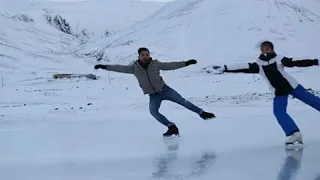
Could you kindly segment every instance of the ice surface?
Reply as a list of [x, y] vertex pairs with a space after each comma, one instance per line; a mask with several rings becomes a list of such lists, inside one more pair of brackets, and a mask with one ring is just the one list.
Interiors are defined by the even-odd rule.
[[[75, 2], [37, 1], [17, 1], [1, 1], [0, 11], [6, 16], [0, 16], [0, 74], [3, 78], [3, 86], [0, 86], [0, 180], [86, 180], [169, 179], [182, 180], [186, 179], [257, 180], [320, 180], [320, 154], [319, 112], [294, 99], [290, 99], [288, 111], [300, 127], [306, 147], [301, 151], [285, 151], [284, 146], [285, 136], [272, 113], [272, 97], [264, 80], [258, 75], [229, 74], [213, 75], [200, 71], [204, 66], [227, 62], [252, 61], [258, 53], [254, 46], [259, 40], [269, 37], [277, 43], [279, 50], [289, 56], [319, 58], [318, 43], [320, 39], [316, 34], [319, 30], [319, 11], [315, 8], [320, 2], [313, 1], [303, 5], [302, 1], [245, 1], [240, 3], [234, 1], [186, 0], [177, 0], [165, 5], [152, 2], [114, 1], [114, 6], [103, 11], [104, 6], [112, 1], [79, 1]], [[103, 49], [112, 63], [127, 63], [136, 59], [136, 50], [141, 44], [150, 47], [153, 57], [166, 61], [176, 61], [191, 58], [199, 58], [199, 64], [174, 71], [161, 72], [167, 84], [177, 91], [184, 97], [204, 109], [216, 114], [218, 118], [205, 122], [197, 115], [176, 104], [167, 101], [163, 102], [160, 111], [180, 127], [181, 137], [167, 141], [162, 138], [162, 133], [167, 130], [148, 113], [148, 96], [143, 96], [142, 92], [133, 76], [91, 69], [96, 61], [81, 54]], [[93, 32], [98, 33], [109, 27], [116, 29], [116, 33], [104, 38], [93, 37], [83, 45], [75, 37], [62, 33], [45, 23], [42, 8], [46, 8], [61, 15], [81, 29], [87, 27]], [[319, 76], [319, 67], [287, 69], [305, 88], [311, 88], [319, 94], [320, 84], [312, 79]], [[93, 73], [99, 76], [98, 80], [76, 79], [52, 79], [53, 73]], [[35, 19], [32, 24], [8, 18], [6, 13], [13, 15], [23, 9], [20, 13], [24, 13]], [[105, 13], [110, 13], [107, 19], [111, 24], [105, 25], [96, 19]], [[133, 39], [131, 44], [120, 45]], [[195, 35], [202, 35], [199, 39]]]
[[[302, 131], [306, 147], [303, 152], [286, 152], [283, 145], [284, 141], [284, 135], [272, 114], [271, 99], [263, 96], [259, 99], [251, 99], [244, 96], [233, 101], [211, 102], [206, 96], [214, 95], [224, 97], [223, 92], [219, 92], [219, 87], [227, 86], [223, 83], [211, 83], [215, 78], [210, 75], [203, 74], [193, 78], [179, 78], [180, 73], [176, 72], [163, 77], [169, 80], [168, 84], [187, 98], [203, 108], [215, 112], [218, 118], [208, 121], [201, 120], [198, 116], [178, 105], [168, 102], [163, 103], [161, 110], [167, 117], [177, 123], [181, 132], [181, 138], [166, 141], [160, 136], [166, 129], [148, 114], [148, 98], [142, 95], [134, 80], [130, 77], [112, 80], [110, 86], [107, 82], [107, 78], [94, 81], [82, 80], [78, 81], [66, 80], [63, 84], [60, 80], [46, 84], [34, 86], [29, 82], [20, 87], [2, 88], [1, 99], [6, 94], [10, 94], [13, 100], [1, 103], [1, 111], [0, 142], [0, 171], [3, 178], [16, 180], [47, 179], [187, 179], [210, 179], [214, 178], [225, 179], [296, 179], [315, 178], [319, 173], [320, 157], [318, 153], [320, 146], [320, 134], [316, 133], [319, 127], [318, 112], [295, 100], [290, 100], [289, 111], [296, 120]], [[260, 92], [252, 88], [257, 84], [244, 84], [228, 95], [235, 97], [245, 91]], [[199, 84], [200, 94], [196, 91], [190, 89], [192, 81], [208, 81], [210, 87], [204, 84]], [[228, 82], [227, 77], [219, 76], [221, 82]], [[54, 90], [58, 85], [61, 90]], [[27, 102], [22, 97], [29, 97]], [[88, 102], [93, 105], [87, 106]]]

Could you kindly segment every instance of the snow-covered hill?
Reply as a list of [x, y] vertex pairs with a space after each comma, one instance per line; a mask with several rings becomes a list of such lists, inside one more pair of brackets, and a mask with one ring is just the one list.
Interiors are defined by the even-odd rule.
[[[95, 33], [98, 38], [103, 37], [105, 32], [109, 32], [110, 34], [135, 23], [146, 17], [163, 6], [163, 3], [126, 0], [96, 0], [92, 1], [88, 0], [68, 0], [64, 1], [54, 0], [30, 0], [24, 1], [15, 0], [11, 1], [3, 1], [1, 9], [2, 13], [19, 14], [26, 14], [34, 18], [38, 18], [38, 23], [42, 21], [45, 14], [44, 9], [54, 15], [59, 15], [65, 18], [70, 24], [75, 32], [79, 32], [84, 29], [90, 33]], [[127, 16], [131, 14], [135, 15]]]
[[[15, 1], [1, 1], [0, 12], [1, 33], [0, 34], [0, 45], [1, 49], [0, 54], [0, 73], [6, 75], [7, 82], [11, 81], [9, 74], [17, 74], [21, 77], [26, 77], [33, 78], [46, 76], [50, 76], [54, 73], [70, 72], [75, 73], [86, 72], [93, 68], [86, 63], [84, 57], [79, 57], [73, 52], [78, 46], [84, 43], [108, 36], [116, 32], [125, 27], [135, 23], [162, 6], [162, 3], [150, 2], [144, 2], [124, 0], [92, 1], [71, 1], [66, 2], [44, 1]], [[142, 12], [140, 6], [146, 8]], [[126, 14], [136, 14], [133, 16], [127, 16]]]
[[[4, 59], [16, 59], [14, 64], [5, 61], [0, 69], [3, 72], [17, 72], [13, 68], [29, 66], [36, 68], [33, 64], [38, 64], [35, 52], [44, 58], [49, 59], [48, 63], [39, 63], [47, 69], [55, 69], [53, 61], [58, 63], [58, 68], [76, 68], [76, 72], [85, 72], [87, 64], [83, 64], [83, 57], [88, 61], [103, 60], [127, 64], [136, 58], [136, 51], [139, 46], [146, 46], [150, 48], [154, 57], [166, 60], [197, 58], [201, 67], [214, 63], [218, 64], [227, 62], [244, 61], [252, 60], [257, 54], [256, 44], [261, 41], [266, 39], [275, 41], [277, 50], [291, 56], [317, 57], [318, 49], [315, 45], [320, 41], [316, 35], [320, 28], [320, 12], [311, 8], [311, 2], [304, 4], [300, 0], [284, 1], [250, 1], [244, 2], [199, 0], [176, 0], [165, 5], [161, 3], [123, 0], [119, 1], [107, 0], [109, 1], [79, 1], [75, 2], [35, 1], [27, 1], [22, 3], [18, 1], [5, 2], [1, 9], [1, 24], [8, 24], [2, 28], [1, 36], [3, 49], [10, 54], [2, 53]], [[71, 33], [67, 34], [62, 32], [47, 23], [48, 16], [53, 21], [57, 15], [68, 23]], [[65, 57], [69, 60], [63, 66], [59, 64]], [[29, 37], [41, 42], [30, 43]], [[25, 67], [23, 70], [32, 73], [36, 72]], [[21, 62], [17, 59], [30, 59], [31, 60]], [[75, 62], [83, 65], [72, 66]], [[48, 37], [42, 37], [41, 32]], [[320, 4], [315, 1], [314, 4]], [[290, 51], [293, 47], [294, 51]]]
[[[206, 65], [254, 60], [258, 53], [257, 42], [267, 39], [274, 41], [278, 52], [289, 56], [319, 58], [319, 8], [319, 0], [304, 2], [300, 0], [283, 1], [275, 0], [266, 1], [256, 0], [231, 1], [197, 0], [176, 0], [166, 4], [128, 0], [64, 1], [10, 1], [0, 0], [0, 74], [4, 80], [0, 87], [0, 179], [21, 180], [55, 180], [156, 179], [206, 179], [242, 179], [319, 180], [320, 155], [319, 112], [290, 97], [288, 110], [301, 129], [306, 147], [303, 151], [284, 151], [283, 146], [285, 137], [272, 112], [272, 97], [264, 80], [258, 75], [227, 74], [215, 75], [200, 71]], [[148, 96], [144, 96], [134, 76], [92, 69], [98, 58], [102, 62], [127, 64], [137, 57], [136, 50], [141, 46], [149, 46], [153, 57], [165, 61], [175, 61], [193, 58], [199, 59], [199, 64], [174, 71], [164, 71], [162, 75], [167, 84], [176, 90], [184, 97], [204, 109], [217, 115], [216, 119], [204, 121], [195, 114], [176, 104], [163, 101], [160, 111], [180, 127], [181, 138], [171, 141], [163, 141], [162, 134], [166, 129], [149, 114]], [[293, 68], [287, 70], [317, 96], [320, 92], [320, 84], [312, 79], [319, 76], [320, 70], [318, 66], [307, 68]], [[92, 73], [100, 77], [96, 80], [82, 78], [66, 79], [52, 79], [53, 73]], [[60, 26], [52, 25], [46, 21], [57, 22]], [[82, 33], [85, 28], [89, 34]], [[110, 29], [110, 34], [103, 34]]]
[[[278, 50], [284, 53], [289, 53], [294, 56], [313, 56], [317, 55], [318, 47], [312, 45], [318, 43], [320, 38], [316, 35], [320, 29], [320, 10], [315, 12], [303, 7], [302, 3], [296, 2], [276, 0], [272, 1], [260, 1], [256, 0], [241, 2], [229, 0], [223, 1], [199, 0], [177, 0], [168, 4], [144, 20], [127, 28], [113, 36], [102, 39], [92, 46], [94, 50], [103, 50], [108, 53], [111, 58], [118, 56], [120, 51], [128, 60], [134, 58], [127, 52], [133, 52], [140, 46], [148, 46], [154, 52], [157, 57], [168, 59], [196, 58], [200, 60], [201, 65], [218, 62], [231, 62], [245, 60], [249, 59], [257, 55], [257, 50], [256, 45], [263, 40], [271, 40], [276, 42], [276, 46]], [[304, 44], [313, 44], [308, 47]], [[91, 48], [85, 48], [86, 51]]]

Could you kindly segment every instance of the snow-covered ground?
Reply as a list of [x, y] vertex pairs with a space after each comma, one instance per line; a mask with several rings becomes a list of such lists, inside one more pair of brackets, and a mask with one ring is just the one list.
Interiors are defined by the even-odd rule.
[[[269, 39], [275, 41], [277, 50], [288, 56], [319, 58], [319, 23], [320, 11], [312, 7], [309, 1], [305, 10], [300, 1], [241, 1], [181, 0], [177, 0], [164, 5], [151, 2], [109, 0], [103, 1], [55, 2], [41, 2], [29, 1], [21, 4], [15, 1], [34, 22], [19, 21], [8, 17], [7, 13], [13, 15], [19, 11], [6, 3], [7, 8], [2, 8], [5, 1], [1, 1], [1, 13], [6, 15], [0, 17], [0, 74], [3, 78], [3, 84], [0, 88], [0, 179], [7, 180], [65, 180], [110, 179], [114, 180], [135, 179], [223, 179], [276, 179], [280, 180], [297, 179], [319, 180], [320, 176], [320, 134], [318, 130], [320, 126], [319, 112], [294, 99], [290, 99], [288, 111], [296, 121], [302, 131], [306, 148], [301, 152], [286, 152], [283, 146], [285, 138], [283, 133], [272, 113], [272, 97], [265, 82], [257, 75], [230, 74], [216, 75], [203, 72], [202, 68], [212, 64], [231, 63], [243, 61], [253, 61], [259, 52], [255, 46], [260, 40]], [[195, 114], [172, 102], [163, 102], [160, 111], [180, 127], [181, 137], [170, 141], [164, 141], [161, 134], [167, 130], [148, 113], [148, 96], [144, 96], [133, 76], [111, 72], [93, 71], [93, 65], [99, 62], [83, 54], [95, 52], [105, 52], [102, 62], [126, 64], [136, 59], [136, 49], [141, 46], [150, 47], [153, 57], [165, 61], [177, 61], [195, 57], [199, 60], [199, 64], [174, 71], [166, 71], [161, 73], [168, 85], [175, 89], [187, 99], [203, 108], [216, 114], [218, 118], [205, 122]], [[71, 27], [85, 28], [87, 24], [96, 34], [111, 26], [115, 29], [114, 34], [104, 37], [92, 36], [84, 43], [75, 36], [61, 32], [45, 22], [43, 8], [57, 13], [70, 22]], [[311, 79], [320, 75], [319, 67], [288, 69], [306, 88], [312, 88], [317, 95], [320, 91], [320, 84]], [[92, 73], [100, 77], [96, 80], [80, 79], [52, 79], [53, 73]], [[107, 19], [111, 25], [101, 25], [103, 10], [102, 6], [112, 2], [115, 8], [107, 9], [105, 13], [111, 15]], [[320, 1], [313, 1], [315, 7]]]

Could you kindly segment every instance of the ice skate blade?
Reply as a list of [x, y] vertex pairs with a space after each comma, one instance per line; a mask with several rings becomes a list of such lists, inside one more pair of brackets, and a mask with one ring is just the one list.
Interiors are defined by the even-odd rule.
[[180, 135], [172, 135], [170, 136], [164, 136], [162, 137], [166, 140], [175, 139], [180, 137]]
[[305, 147], [303, 143], [301, 142], [297, 142], [293, 144], [286, 144], [285, 147], [287, 150], [299, 150], [304, 148]]

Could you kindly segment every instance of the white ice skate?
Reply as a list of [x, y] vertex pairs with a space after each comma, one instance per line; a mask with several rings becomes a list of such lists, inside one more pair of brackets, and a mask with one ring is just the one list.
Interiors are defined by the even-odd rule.
[[296, 132], [294, 133], [290, 136], [287, 139], [285, 143], [286, 147], [294, 147], [294, 148], [298, 147], [302, 147], [303, 145], [302, 136], [300, 132]]

